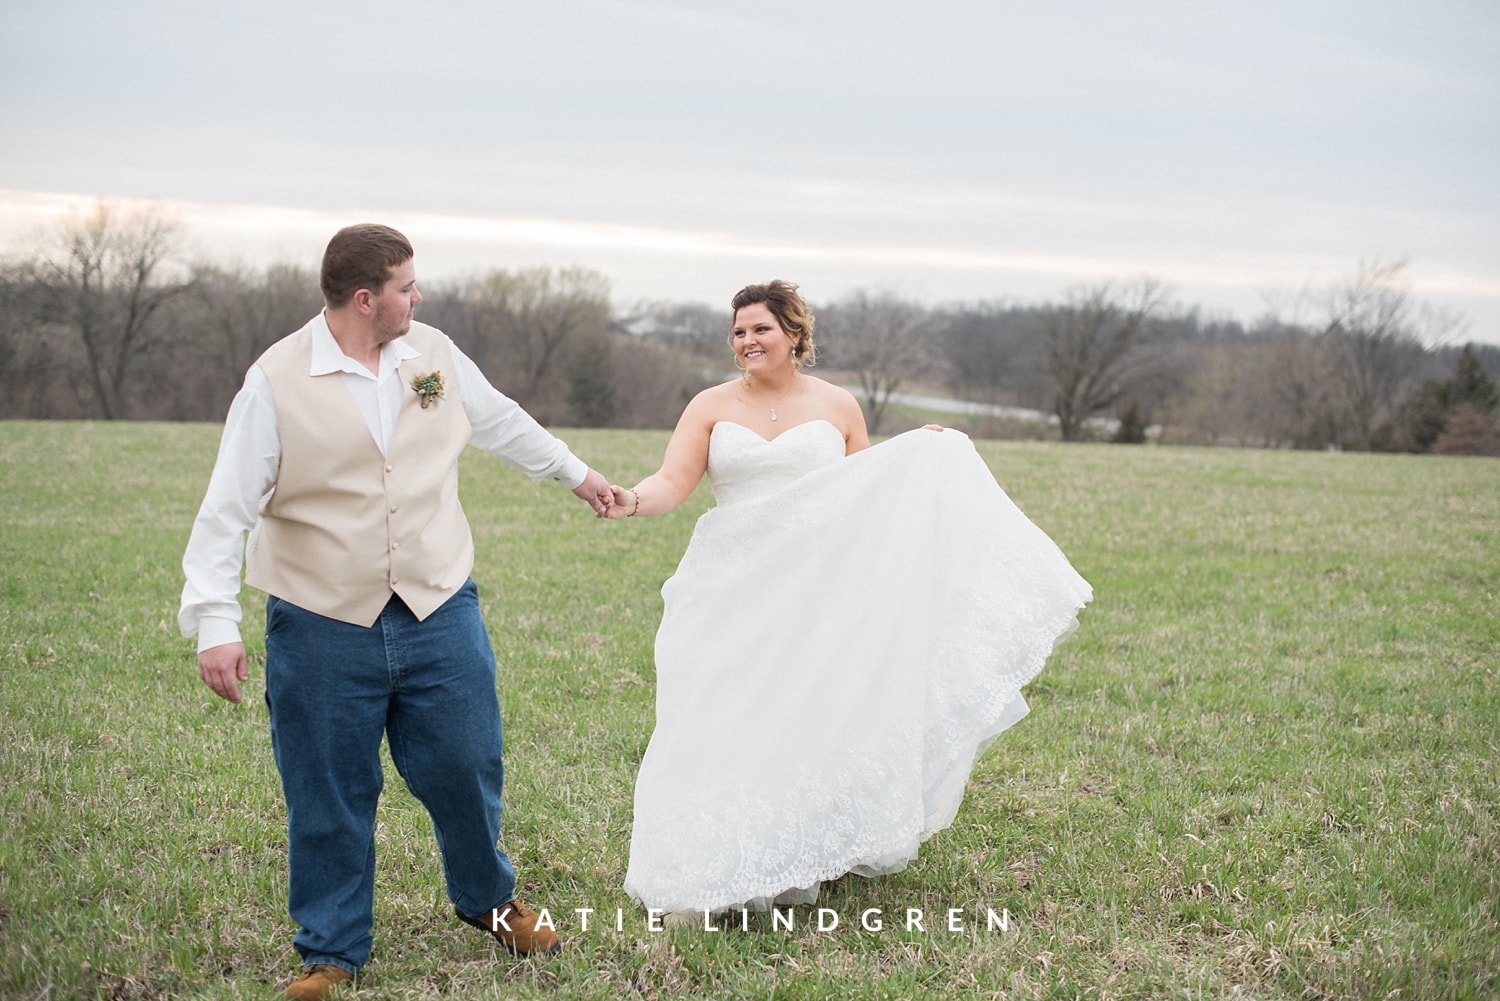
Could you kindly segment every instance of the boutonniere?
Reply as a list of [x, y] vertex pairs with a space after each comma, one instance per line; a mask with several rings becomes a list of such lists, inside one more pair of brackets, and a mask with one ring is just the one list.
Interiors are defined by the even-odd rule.
[[414, 377], [411, 383], [411, 387], [421, 398], [421, 407], [426, 410], [429, 405], [444, 396], [444, 378], [440, 372], [436, 371], [430, 373], [420, 374]]

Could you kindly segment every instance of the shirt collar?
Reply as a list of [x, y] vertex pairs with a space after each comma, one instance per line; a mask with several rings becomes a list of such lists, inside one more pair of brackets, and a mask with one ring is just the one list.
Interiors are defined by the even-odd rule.
[[380, 372], [378, 377], [373, 375], [361, 364], [343, 353], [327, 324], [326, 312], [320, 312], [312, 323], [312, 345], [309, 375], [314, 377], [339, 372], [354, 374], [381, 381], [403, 362], [421, 355], [404, 337], [385, 343], [381, 349]]

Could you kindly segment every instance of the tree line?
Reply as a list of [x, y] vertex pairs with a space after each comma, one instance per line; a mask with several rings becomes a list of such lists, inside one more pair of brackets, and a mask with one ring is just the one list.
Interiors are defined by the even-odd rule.
[[[857, 393], [873, 434], [894, 433], [936, 417], [920, 398], [937, 395], [970, 404], [963, 416], [948, 421], [983, 437], [1029, 437], [1313, 449], [1393, 450], [1500, 456], [1500, 347], [1451, 344], [1460, 321], [1417, 303], [1408, 290], [1405, 262], [1360, 262], [1351, 277], [1317, 294], [1308, 293], [1248, 324], [1173, 303], [1155, 279], [1080, 285], [1054, 303], [1028, 304], [998, 300], [930, 307], [886, 292], [860, 291], [816, 307], [819, 372]], [[255, 357], [322, 307], [316, 273], [293, 264], [251, 268], [180, 259], [178, 226], [157, 209], [123, 211], [104, 203], [69, 217], [0, 263], [0, 418], [219, 420]], [[728, 308], [653, 301], [617, 310], [606, 277], [586, 269], [530, 268], [424, 285], [419, 318], [446, 331], [500, 388], [549, 426], [670, 427], [692, 394], [733, 374], [726, 344]]]

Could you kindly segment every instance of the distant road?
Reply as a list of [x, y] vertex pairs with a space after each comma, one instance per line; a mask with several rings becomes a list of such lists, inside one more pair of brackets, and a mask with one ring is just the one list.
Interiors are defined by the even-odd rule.
[[[972, 416], [992, 416], [1055, 425], [1058, 421], [1054, 415], [1034, 409], [1002, 406], [942, 397], [896, 393], [891, 398], [892, 402], [940, 412]], [[1114, 432], [1119, 426], [1119, 419], [1111, 417], [1092, 417], [1084, 421], [1084, 425]], [[857, 386], [844, 386], [858, 398], [862, 398], [861, 391]], [[1154, 435], [1158, 429], [1154, 426], [1147, 430], [1148, 435]]]
[[[892, 402], [947, 413], [953, 413], [974, 416], [990, 416], [1032, 421], [1048, 422], [1053, 419], [1050, 415], [1034, 409], [1011, 407], [925, 395], [896, 393], [891, 397]], [[862, 398], [862, 392], [859, 387], [846, 385], [845, 388], [858, 397]]]

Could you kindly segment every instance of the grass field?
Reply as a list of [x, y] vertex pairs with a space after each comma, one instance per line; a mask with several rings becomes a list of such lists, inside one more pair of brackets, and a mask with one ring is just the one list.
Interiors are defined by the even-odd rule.
[[[906, 872], [872, 881], [848, 876], [824, 893], [840, 927], [819, 932], [816, 909], [798, 908], [791, 932], [753, 915], [746, 930], [653, 933], [623, 893], [634, 772], [651, 731], [658, 590], [683, 550], [706, 491], [673, 517], [601, 525], [573, 497], [474, 453], [464, 459], [464, 492], [480, 555], [476, 574], [501, 668], [509, 769], [504, 844], [517, 862], [525, 900], [549, 907], [568, 946], [555, 960], [514, 962], [451, 917], [429, 822], [390, 768], [380, 814], [375, 953], [359, 984], [359, 998], [957, 997], [1032, 998], [1497, 998], [1500, 982], [1500, 462], [1403, 456], [980, 443], [1000, 482], [1096, 587], [1095, 603], [1028, 693], [1034, 712], [981, 759], [956, 822]], [[198, 425], [0, 423], [0, 997], [13, 998], [271, 998], [297, 965], [286, 914], [283, 815], [261, 698], [261, 599], [245, 592], [252, 678], [244, 707], [219, 702], [195, 677], [191, 645], [175, 629], [182, 547], [215, 454], [218, 428]], [[656, 466], [662, 432], [568, 432], [577, 453], [625, 483]], [[989, 908], [1010, 914], [1008, 931], [984, 927]], [[861, 913], [882, 909], [882, 931], [860, 930]], [[904, 928], [907, 907], [924, 911], [924, 930]], [[947, 930], [948, 909], [963, 909], [963, 931]], [[575, 908], [596, 910], [585, 932]]]

